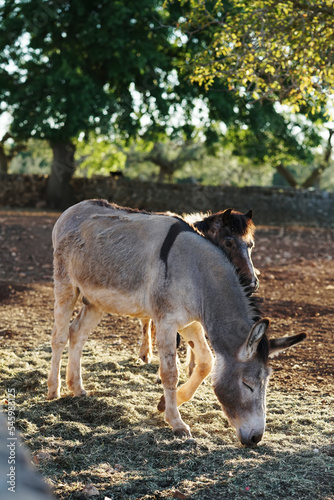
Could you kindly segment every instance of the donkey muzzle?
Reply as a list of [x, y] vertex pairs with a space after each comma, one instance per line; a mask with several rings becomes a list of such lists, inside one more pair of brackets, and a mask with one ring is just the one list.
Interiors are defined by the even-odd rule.
[[251, 288], [252, 293], [256, 292], [259, 288], [259, 282], [258, 278], [254, 278], [249, 286], [250, 290]]
[[263, 436], [263, 431], [259, 431], [252, 429], [249, 433], [249, 431], [244, 429], [240, 429], [238, 433], [241, 444], [248, 447], [255, 446], [260, 442]]

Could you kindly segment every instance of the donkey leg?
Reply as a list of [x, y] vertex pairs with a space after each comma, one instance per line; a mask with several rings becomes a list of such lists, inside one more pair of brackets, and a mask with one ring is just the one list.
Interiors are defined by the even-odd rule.
[[150, 326], [151, 332], [151, 340], [152, 346], [155, 342], [156, 344], [156, 328], [155, 323], [151, 320]]
[[165, 328], [157, 326], [157, 344], [160, 361], [160, 373], [161, 379], [164, 389], [164, 394], [158, 406], [159, 411], [165, 411], [165, 419], [171, 426], [175, 435], [179, 437], [191, 437], [189, 426], [184, 423], [177, 408], [177, 404], [176, 389], [178, 381], [178, 372], [176, 358], [176, 350], [175, 335], [176, 329], [169, 329], [168, 332]]
[[84, 305], [79, 313], [70, 326], [69, 334], [70, 335], [67, 374], [67, 385], [71, 392], [76, 396], [83, 396], [87, 394], [83, 387], [81, 375], [81, 356], [84, 345], [91, 331], [94, 329], [101, 319], [102, 315], [102, 311], [90, 304], [88, 305]]
[[142, 327], [142, 341], [139, 353], [139, 357], [142, 361], [146, 363], [150, 363], [153, 355], [152, 348], [152, 341], [151, 334], [153, 326], [153, 322], [149, 319], [142, 319], [140, 320]]
[[183, 403], [190, 400], [203, 380], [211, 373], [213, 366], [213, 356], [206, 340], [203, 328], [200, 323], [195, 322], [180, 330], [180, 334], [184, 337], [191, 349], [194, 355], [196, 364], [188, 381], [177, 390], [177, 406], [179, 406]]
[[194, 370], [196, 362], [195, 361], [195, 356], [193, 351], [189, 345], [187, 345], [187, 355], [186, 359], [187, 359], [186, 363], [186, 367], [187, 373], [189, 377], [191, 376]]
[[54, 324], [51, 343], [52, 347], [52, 352], [51, 365], [48, 380], [48, 399], [52, 399], [60, 397], [60, 388], [61, 384], [60, 373], [61, 356], [69, 336], [69, 325], [71, 317], [77, 298], [79, 294], [78, 290], [73, 288], [71, 284], [58, 282], [56, 280], [55, 285], [55, 289]]

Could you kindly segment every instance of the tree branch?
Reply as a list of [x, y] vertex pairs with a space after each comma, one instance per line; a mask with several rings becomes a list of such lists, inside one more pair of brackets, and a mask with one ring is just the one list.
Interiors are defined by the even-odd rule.
[[277, 171], [288, 183], [291, 187], [297, 187], [298, 185], [298, 183], [292, 173], [281, 163], [282, 164], [277, 165], [276, 167]]
[[329, 129], [329, 136], [327, 142], [327, 146], [325, 152], [324, 158], [319, 167], [315, 169], [303, 183], [302, 186], [304, 188], [308, 188], [314, 186], [314, 185], [317, 181], [324, 171], [329, 166], [330, 158], [332, 150], [332, 145], [331, 140], [334, 133], [334, 129]]

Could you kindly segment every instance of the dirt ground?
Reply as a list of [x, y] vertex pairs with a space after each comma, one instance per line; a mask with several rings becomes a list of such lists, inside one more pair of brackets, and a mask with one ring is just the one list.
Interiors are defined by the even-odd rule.
[[[334, 229], [258, 227], [256, 233], [256, 245], [253, 255], [254, 264], [261, 274], [259, 294], [263, 313], [272, 319], [271, 334], [277, 336], [306, 332], [309, 337], [301, 345], [273, 361], [274, 375], [271, 382], [288, 391], [291, 384], [309, 393], [333, 391], [334, 345]], [[50, 335], [52, 327], [52, 313], [53, 307], [51, 230], [59, 214], [38, 212], [0, 211], [0, 334], [1, 344], [9, 342], [23, 346], [35, 345], [38, 340], [44, 342]], [[93, 334], [95, 338], [101, 337], [108, 342], [126, 345], [132, 350], [137, 350], [140, 333], [138, 322], [133, 319], [108, 315]]]

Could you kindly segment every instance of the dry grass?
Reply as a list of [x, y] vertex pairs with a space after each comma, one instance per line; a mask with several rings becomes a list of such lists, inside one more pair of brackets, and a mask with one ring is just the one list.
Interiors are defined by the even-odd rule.
[[100, 493], [92, 498], [131, 499], [155, 499], [166, 498], [217, 499], [264, 498], [272, 500], [286, 498], [321, 500], [333, 498], [333, 461], [334, 449], [333, 445], [334, 397], [325, 392], [310, 397], [293, 390], [280, 391], [269, 387], [267, 418], [268, 424], [263, 442], [256, 449], [245, 449], [238, 444], [234, 431], [223, 416], [209, 382], [201, 386], [193, 401], [184, 405], [181, 410], [184, 420], [190, 425], [196, 441], [173, 439], [171, 431], [155, 408], [163, 389], [155, 383], [157, 364], [144, 365], [136, 359], [134, 346], [132, 355], [124, 345], [115, 347], [100, 340], [90, 340], [86, 345], [83, 358], [85, 386], [90, 395], [85, 398], [73, 398], [67, 395], [65, 387], [62, 399], [46, 402], [46, 380], [51, 352], [48, 342], [23, 347], [18, 344], [14, 354], [10, 345], [4, 348], [0, 364], [1, 386], [5, 388], [15, 388], [17, 392], [18, 425], [40, 471], [52, 486], [58, 499], [86, 499], [85, 485], [93, 484]]

